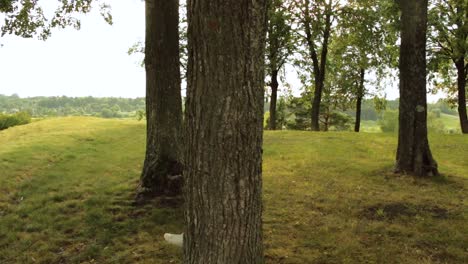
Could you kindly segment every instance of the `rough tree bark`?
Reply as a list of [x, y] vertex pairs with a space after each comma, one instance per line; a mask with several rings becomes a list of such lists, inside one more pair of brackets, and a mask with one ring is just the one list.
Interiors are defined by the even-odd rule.
[[217, 263], [230, 264], [263, 264], [262, 225], [261, 219], [262, 209], [261, 191], [262, 187], [262, 140], [264, 81], [264, 53], [267, 5], [265, 0], [188, 0], [188, 18], [189, 26], [188, 35], [189, 55], [186, 112], [185, 177], [185, 222], [184, 245], [184, 263], [203, 264]]
[[179, 5], [178, 0], [146, 0], [146, 29], [145, 52], [146, 84], [147, 143], [145, 160], [136, 199], [137, 202], [143, 202], [149, 198], [157, 196], [174, 196], [181, 195], [181, 188], [183, 183], [182, 174], [182, 153], [181, 149], [182, 131], [182, 114], [181, 87], [179, 55], [179, 35], [178, 31], [179, 15], [178, 11]]
[[357, 93], [356, 110], [356, 114], [355, 127], [354, 131], [356, 132], [360, 132], [361, 115], [362, 101], [362, 100], [364, 96], [364, 91], [365, 73], [365, 69], [361, 68], [360, 71], [360, 81]]
[[465, 57], [458, 59], [455, 63], [457, 70], [457, 77], [458, 99], [458, 110], [460, 122], [462, 133], [467, 134], [468, 132], [468, 121], [466, 103], [466, 81], [467, 73], [465, 63]]
[[400, 59], [400, 94], [399, 117], [399, 133], [397, 154], [395, 171], [399, 173], [406, 173], [421, 176], [430, 176], [438, 174], [437, 164], [432, 155], [429, 145], [427, 134], [427, 110], [426, 87], [426, 41], [427, 19], [427, 10], [428, 0], [415, 0], [411, 1], [399, 1], [402, 13], [401, 18], [401, 36]]
[[277, 117], [276, 113], [277, 105], [277, 96], [279, 84], [278, 81], [278, 71], [274, 69], [271, 73], [271, 84], [270, 82], [271, 94], [270, 108], [269, 129], [272, 130], [276, 130]]

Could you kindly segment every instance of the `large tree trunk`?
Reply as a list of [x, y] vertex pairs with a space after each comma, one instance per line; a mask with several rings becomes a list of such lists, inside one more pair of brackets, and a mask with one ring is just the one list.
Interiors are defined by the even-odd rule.
[[462, 133], [467, 134], [468, 132], [468, 121], [466, 103], [466, 75], [464, 57], [456, 61], [457, 74], [458, 102], [458, 110], [460, 122]]
[[428, 0], [414, 0], [412, 1], [400, 1], [400, 5], [402, 13], [401, 18], [400, 76], [399, 130], [399, 134], [396, 165], [395, 171], [399, 173], [407, 173], [419, 176], [430, 176], [438, 174], [437, 163], [433, 158], [430, 149], [427, 134], [427, 110], [426, 87], [426, 41], [427, 19], [427, 10]]
[[146, 0], [146, 30], [145, 53], [146, 83], [147, 142], [145, 160], [139, 186], [137, 192], [137, 203], [155, 196], [176, 196], [181, 194], [182, 181], [182, 154], [181, 150], [182, 130], [182, 110], [180, 77], [178, 21], [178, 0]]
[[262, 166], [263, 99], [264, 93], [264, 52], [266, 25], [267, 0], [226, 0], [222, 1], [202, 0], [188, 0], [188, 31], [189, 57], [186, 111], [185, 190], [185, 208], [184, 263], [197, 264], [221, 263], [226, 264], [263, 264], [262, 223], [261, 219], [262, 211]]
[[356, 114], [355, 127], [354, 131], [356, 132], [360, 132], [361, 115], [362, 101], [362, 100], [364, 96], [364, 91], [365, 73], [365, 69], [361, 68], [360, 71], [360, 81], [357, 93], [356, 110]]
[[276, 113], [277, 103], [277, 96], [278, 88], [279, 84], [277, 79], [278, 77], [278, 72], [277, 70], [273, 70], [271, 74], [271, 81], [270, 85], [271, 91], [270, 110], [269, 127], [270, 130], [276, 130], [277, 117]]

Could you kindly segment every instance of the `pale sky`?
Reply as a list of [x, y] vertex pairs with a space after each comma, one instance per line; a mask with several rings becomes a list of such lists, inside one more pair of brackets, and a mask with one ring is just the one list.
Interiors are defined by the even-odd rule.
[[[0, 53], [0, 94], [9, 95], [17, 92], [21, 97], [40, 96], [86, 96], [145, 97], [145, 76], [144, 69], [139, 66], [142, 57], [135, 55], [129, 56], [127, 52], [129, 47], [136, 42], [144, 40], [144, 2], [140, 0], [120, 0], [111, 2], [114, 25], [110, 26], [101, 17], [97, 7], [91, 14], [81, 17], [82, 27], [78, 32], [71, 28], [54, 30], [51, 37], [45, 41], [7, 36], [0, 38]], [[49, 3], [53, 7], [56, 1], [40, 1]], [[4, 22], [2, 18], [0, 25]]]
[[[13, 36], [0, 37], [0, 94], [10, 95], [15, 93], [22, 97], [41, 96], [71, 96], [75, 97], [84, 96], [107, 97], [145, 97], [145, 71], [140, 65], [143, 56], [134, 55], [130, 56], [126, 52], [136, 41], [144, 41], [144, 2], [140, 0], [116, 0], [110, 1], [114, 24], [111, 26], [104, 22], [97, 7], [91, 14], [81, 16], [82, 28], [78, 31], [71, 28], [54, 30], [51, 37], [45, 41], [34, 39], [25, 39]], [[287, 81], [291, 84], [295, 95], [299, 95], [301, 86], [292, 67], [287, 67]], [[384, 90], [388, 99], [395, 99], [398, 95], [396, 84]], [[46, 1], [50, 6], [43, 6], [46, 11], [55, 9], [55, 1]], [[429, 96], [429, 101], [436, 101], [439, 96]], [[0, 16], [0, 27], [4, 21]]]

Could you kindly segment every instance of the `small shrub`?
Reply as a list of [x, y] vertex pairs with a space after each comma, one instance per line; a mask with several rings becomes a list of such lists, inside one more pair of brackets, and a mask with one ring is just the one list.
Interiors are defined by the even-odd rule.
[[101, 113], [101, 117], [106, 118], [111, 118], [115, 117], [115, 114], [112, 110], [108, 108], [104, 108]]
[[329, 130], [340, 131], [349, 131], [351, 128], [352, 123], [353, 125], [353, 118], [350, 116], [344, 113], [338, 112], [334, 112], [330, 114], [330, 121], [329, 126], [332, 128]]
[[0, 130], [2, 130], [15, 126], [27, 124], [31, 122], [31, 116], [29, 113], [25, 112], [17, 112], [19, 113], [8, 115], [4, 114], [0, 114]]
[[379, 127], [380, 125], [382, 131], [385, 132], [394, 132], [394, 133], [398, 131], [398, 123], [399, 121], [398, 112], [396, 111], [387, 110], [389, 111], [385, 111], [385, 112], [382, 119], [379, 120]]
[[269, 127], [270, 112], [268, 111], [264, 113], [263, 125], [264, 129], [268, 129]]
[[142, 119], [146, 118], [146, 112], [143, 110], [138, 110], [136, 113], [136, 119], [139, 121], [144, 120]]

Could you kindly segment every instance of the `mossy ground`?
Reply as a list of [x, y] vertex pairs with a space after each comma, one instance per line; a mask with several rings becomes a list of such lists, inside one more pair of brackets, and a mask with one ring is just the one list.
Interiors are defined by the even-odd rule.
[[[394, 161], [396, 138], [394, 134], [333, 132], [321, 133], [289, 131], [265, 132], [264, 159], [264, 221], [265, 251], [267, 263], [468, 263], [468, 214], [467, 196], [468, 168], [468, 138], [463, 135], [432, 135], [429, 140], [443, 176], [431, 179], [423, 179], [395, 175], [391, 172]], [[141, 207], [131, 206], [144, 155], [144, 122], [75, 117], [44, 120], [0, 132], [0, 263], [180, 263], [181, 250], [165, 243], [162, 238], [164, 232], [182, 232], [182, 210], [158, 209], [157, 202]]]

